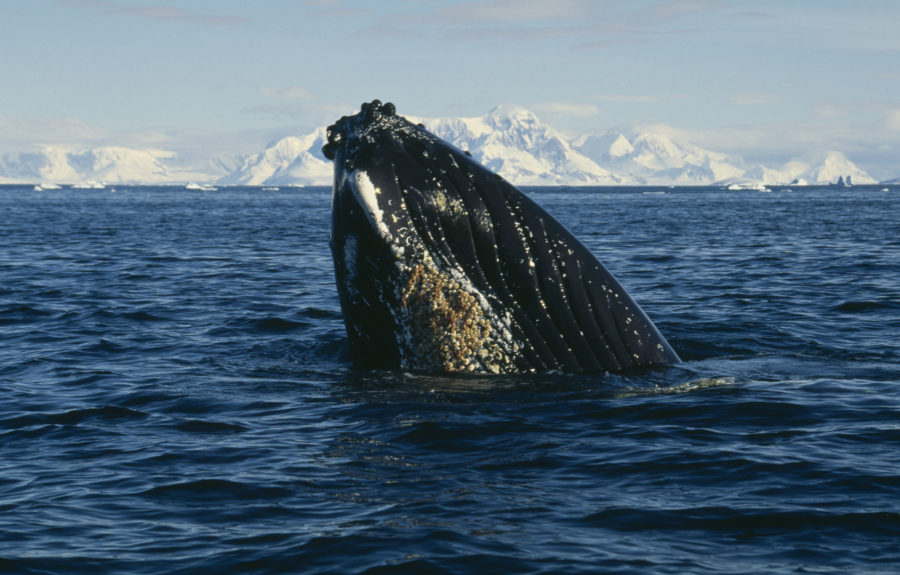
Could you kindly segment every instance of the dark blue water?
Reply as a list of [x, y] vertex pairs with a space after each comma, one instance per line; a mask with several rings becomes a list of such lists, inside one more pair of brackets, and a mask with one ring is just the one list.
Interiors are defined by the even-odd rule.
[[706, 189], [648, 190], [535, 190], [533, 195], [576, 233], [622, 281], [685, 360], [684, 365], [636, 376], [437, 377], [395, 372], [358, 372], [349, 363], [327, 244], [330, 190], [227, 189], [212, 193], [160, 188], [42, 191], [5, 187], [0, 196], [0, 571], [21, 573], [898, 573], [900, 557], [900, 188], [798, 189], [768, 193]]

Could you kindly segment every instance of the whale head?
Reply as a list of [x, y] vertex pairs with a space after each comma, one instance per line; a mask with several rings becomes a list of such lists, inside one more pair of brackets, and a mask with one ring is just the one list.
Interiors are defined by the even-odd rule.
[[339, 294], [353, 354], [358, 363], [372, 367], [396, 367], [426, 371], [496, 373], [529, 369], [525, 363], [517, 360], [517, 339], [510, 330], [510, 322], [489, 299], [492, 295], [472, 280], [481, 274], [473, 238], [490, 232], [489, 217], [478, 218], [478, 206], [467, 204], [457, 187], [470, 187], [467, 169], [472, 163], [466, 154], [395, 113], [394, 105], [377, 101], [363, 105], [359, 114], [342, 118], [328, 129], [328, 141], [322, 152], [334, 162], [331, 245]]
[[678, 361], [677, 356], [640, 308], [592, 254], [545, 210], [497, 175], [473, 160], [471, 156], [397, 114], [394, 105], [376, 100], [362, 105], [360, 113], [343, 117], [330, 127], [323, 152], [334, 164], [331, 242], [336, 281], [353, 357], [360, 366], [442, 372], [507, 373], [548, 371], [611, 371]]

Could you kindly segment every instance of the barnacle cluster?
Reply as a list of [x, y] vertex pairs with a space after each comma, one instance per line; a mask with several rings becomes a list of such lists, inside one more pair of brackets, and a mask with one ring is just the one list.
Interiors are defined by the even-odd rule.
[[508, 359], [496, 341], [496, 334], [492, 334], [492, 323], [477, 297], [465, 290], [460, 283], [447, 273], [442, 273], [433, 267], [421, 263], [410, 267], [401, 294], [401, 304], [408, 316], [411, 331], [409, 345], [417, 367], [423, 370], [453, 372], [486, 372], [497, 373], [509, 371]]

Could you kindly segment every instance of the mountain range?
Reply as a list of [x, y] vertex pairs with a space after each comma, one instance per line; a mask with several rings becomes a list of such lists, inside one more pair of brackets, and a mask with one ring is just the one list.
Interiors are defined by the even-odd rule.
[[[514, 106], [500, 106], [481, 116], [469, 118], [408, 118], [425, 125], [428, 130], [472, 154], [475, 159], [516, 185], [725, 185], [739, 186], [805, 184], [831, 184], [840, 181], [862, 184], [877, 182], [839, 151], [828, 152], [813, 161], [794, 159], [780, 166], [746, 165], [741, 158], [675, 140], [656, 130], [627, 130], [570, 138], [541, 121], [533, 112]], [[331, 185], [332, 165], [320, 152], [326, 136], [323, 127], [307, 134], [285, 137], [269, 144], [261, 152], [238, 158], [211, 158], [201, 166], [185, 166], [172, 151], [111, 146], [77, 149], [49, 146], [25, 152], [7, 153], [0, 157], [0, 183], [37, 183], [80, 184], [92, 182], [115, 184], [154, 184], [195, 182], [222, 185]]]

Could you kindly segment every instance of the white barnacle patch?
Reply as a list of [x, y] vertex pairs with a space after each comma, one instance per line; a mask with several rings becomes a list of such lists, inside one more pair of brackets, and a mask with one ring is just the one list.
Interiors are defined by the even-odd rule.
[[433, 191], [432, 195], [432, 199], [439, 211], [444, 212], [448, 211], [448, 204], [446, 196], [444, 192], [438, 188]]
[[[357, 169], [344, 180], [372, 229], [390, 250], [392, 262], [380, 261], [384, 291], [378, 294], [379, 299], [393, 317], [394, 334], [402, 368], [429, 371], [492, 373], [509, 373], [517, 370], [516, 360], [523, 345], [514, 334], [514, 321], [508, 311], [495, 310], [489, 300], [491, 296], [480, 291], [458, 264], [432, 253], [409, 220], [403, 200], [396, 198], [397, 204], [388, 204], [389, 194], [377, 188], [369, 173]], [[357, 261], [365, 256], [366, 249], [357, 237], [348, 237], [343, 248], [348, 293], [363, 305], [362, 295], [351, 286], [360, 280]], [[435, 186], [430, 192], [430, 199], [441, 213], [468, 218], [463, 201]]]
[[400, 295], [400, 313], [403, 320], [399, 325], [405, 326], [401, 338], [401, 355], [406, 367], [433, 371], [502, 373], [515, 370], [512, 359], [517, 349], [507, 324], [493, 313], [486, 299], [465, 276], [456, 270], [442, 271], [427, 257], [421, 262], [405, 267]]

